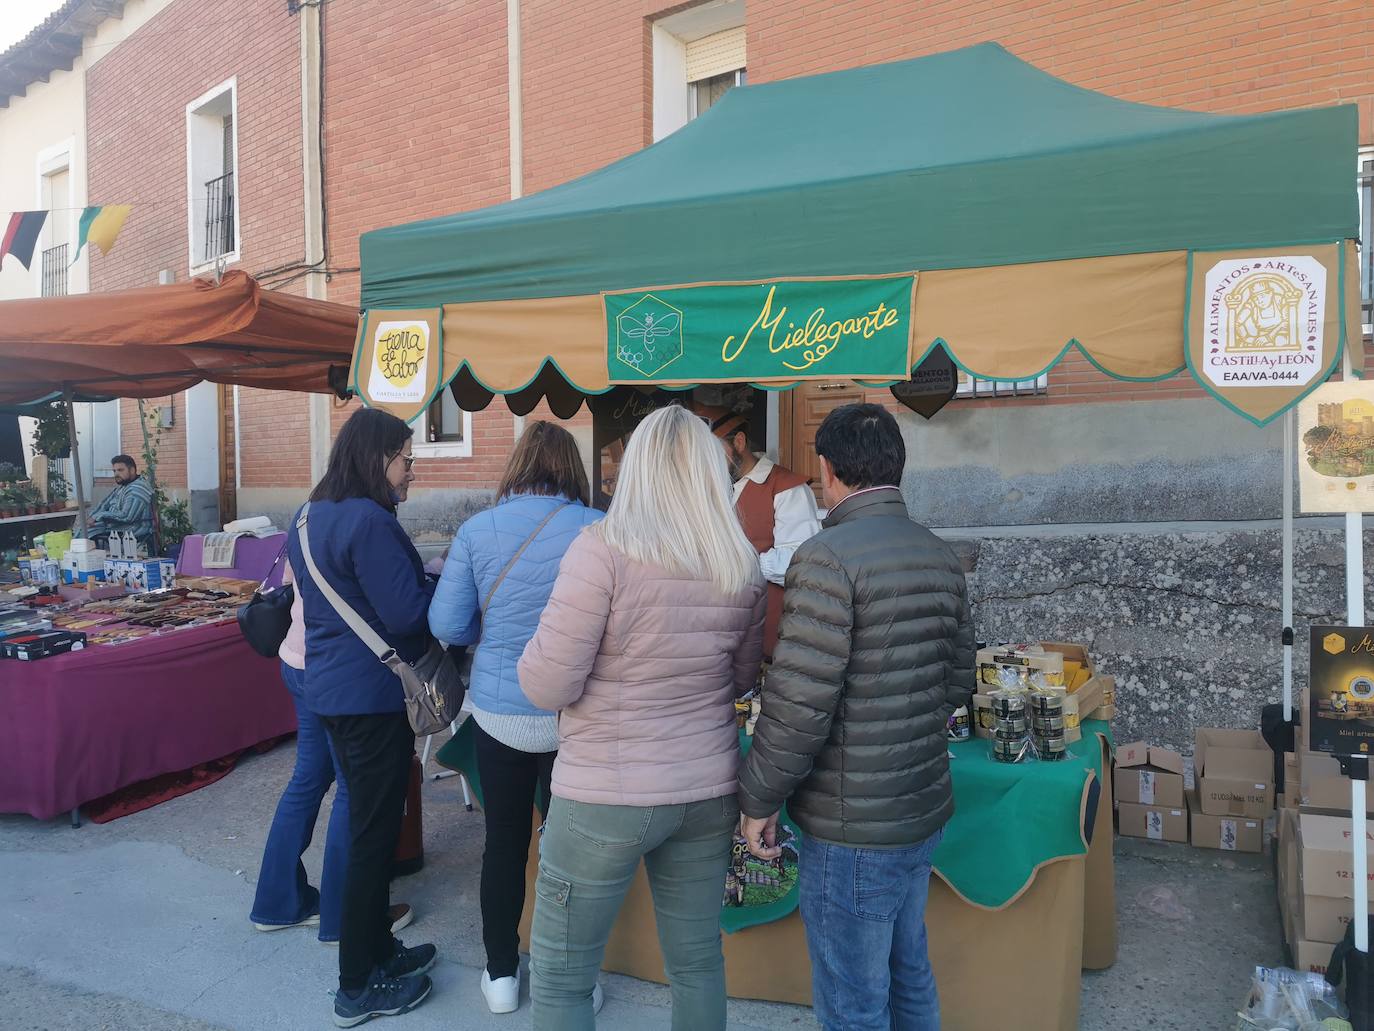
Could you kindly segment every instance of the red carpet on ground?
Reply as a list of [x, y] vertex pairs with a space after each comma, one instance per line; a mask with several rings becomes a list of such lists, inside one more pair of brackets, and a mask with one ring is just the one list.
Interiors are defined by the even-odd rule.
[[141, 781], [81, 805], [82, 814], [92, 822], [99, 824], [107, 823], [119, 818], [149, 809], [161, 803], [198, 790], [223, 778], [234, 768], [240, 758], [247, 753], [262, 754], [294, 735], [287, 734], [262, 742], [257, 745], [190, 768]]

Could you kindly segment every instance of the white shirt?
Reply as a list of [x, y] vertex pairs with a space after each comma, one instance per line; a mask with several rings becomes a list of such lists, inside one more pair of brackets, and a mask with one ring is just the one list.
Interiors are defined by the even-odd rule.
[[[762, 572], [769, 582], [783, 586], [787, 568], [797, 548], [821, 529], [814, 493], [809, 485], [802, 484], [774, 495], [774, 547], [759, 555]], [[734, 483], [734, 500], [737, 504], [746, 483], [751, 481], [762, 486], [775, 464], [765, 456], [758, 455], [756, 464], [750, 472]]]

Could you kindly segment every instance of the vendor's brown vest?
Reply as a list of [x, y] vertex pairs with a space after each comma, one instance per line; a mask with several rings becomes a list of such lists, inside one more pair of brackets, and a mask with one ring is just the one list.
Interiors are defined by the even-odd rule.
[[[747, 480], [735, 507], [747, 538], [760, 554], [774, 547], [775, 512], [774, 499], [778, 494], [806, 483], [804, 478], [793, 472], [775, 464], [762, 484]], [[769, 582], [768, 588], [768, 604], [765, 631], [765, 655], [771, 658], [777, 638], [778, 625], [782, 609], [783, 588]]]

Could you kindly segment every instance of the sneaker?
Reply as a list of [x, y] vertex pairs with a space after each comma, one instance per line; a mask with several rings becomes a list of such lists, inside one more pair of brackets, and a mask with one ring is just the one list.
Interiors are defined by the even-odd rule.
[[320, 922], [320, 915], [316, 913], [297, 922], [286, 924], [252, 923], [255, 929], [262, 932], [269, 932], [296, 927], [311, 927], [318, 926]]
[[374, 978], [357, 998], [351, 998], [341, 990], [335, 994], [334, 1021], [337, 1027], [350, 1028], [379, 1016], [393, 1016], [409, 1012], [421, 1004], [432, 991], [432, 981], [427, 977], [398, 979], [382, 976], [380, 971], [374, 971]]
[[505, 1014], [514, 1012], [519, 1008], [520, 979], [518, 970], [516, 975], [492, 979], [484, 967], [481, 982], [481, 990], [491, 1014]]
[[398, 939], [395, 943], [395, 952], [383, 969], [383, 975], [388, 978], [414, 978], [426, 973], [434, 966], [437, 956], [437, 948], [432, 944], [425, 944], [408, 949]]
[[[407, 904], [398, 904], [390, 907], [388, 911], [388, 917], [391, 921], [390, 931], [393, 936], [414, 922], [414, 910]], [[339, 943], [338, 939], [328, 940], [321, 939], [321, 944], [332, 947], [338, 947]], [[277, 928], [259, 928], [265, 930]], [[314, 923], [319, 923], [316, 917]]]

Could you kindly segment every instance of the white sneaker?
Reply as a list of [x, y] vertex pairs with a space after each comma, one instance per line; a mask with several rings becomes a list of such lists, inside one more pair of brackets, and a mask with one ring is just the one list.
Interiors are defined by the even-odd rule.
[[519, 972], [514, 976], [499, 978], [493, 981], [488, 972], [484, 967], [481, 982], [481, 990], [491, 1014], [505, 1014], [514, 1012], [519, 1008], [520, 985]]

